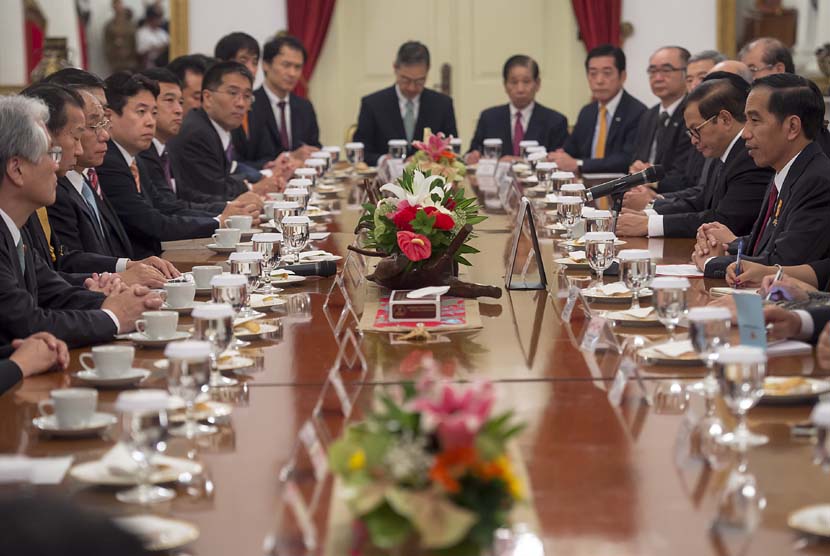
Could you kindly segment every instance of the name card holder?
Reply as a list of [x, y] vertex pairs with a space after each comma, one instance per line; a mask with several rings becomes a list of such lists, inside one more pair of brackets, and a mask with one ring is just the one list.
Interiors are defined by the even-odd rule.
[[[287, 544], [290, 548], [294, 544], [291, 533], [295, 530], [299, 532], [303, 546], [309, 554], [315, 553], [319, 547], [318, 532], [312, 517], [313, 510], [308, 505], [299, 487], [292, 478], [283, 481], [280, 505], [280, 521], [277, 532], [272, 540], [272, 555], [277, 556], [286, 553], [280, 546]], [[291, 520], [296, 528], [289, 528], [287, 521]], [[286, 544], [283, 539], [288, 540]]]
[[584, 314], [587, 319], [591, 319], [592, 315], [590, 307], [580, 288], [575, 286], [569, 286], [565, 304], [561, 312], [560, 316], [563, 321], [568, 323], [572, 322], [573, 312], [576, 306], [577, 302], [579, 302], [582, 308]]
[[652, 402], [639, 371], [637, 364], [629, 357], [625, 354], [622, 358], [611, 387], [608, 392], [608, 398], [610, 403], [614, 406], [618, 407], [621, 405], [624, 393], [627, 385], [632, 379], [636, 380], [641, 399], [646, 405], [651, 406]]
[[622, 348], [617, 340], [610, 323], [607, 319], [597, 316], [593, 316], [590, 320], [583, 334], [580, 344], [580, 349], [590, 353], [594, 353], [599, 349], [612, 350], [619, 354], [623, 352]]
[[[365, 280], [364, 272], [366, 268], [365, 258], [361, 255], [350, 250], [347, 253], [340, 271], [336, 274], [323, 303], [323, 308], [335, 338], [339, 337], [351, 318], [355, 330], [360, 321], [351, 292], [357, 290]], [[341, 309], [336, 319], [332, 319], [328, 310], [333, 301], [334, 295], [338, 290], [343, 300]]]
[[[368, 366], [357, 339], [350, 328], [345, 334], [340, 343], [340, 348], [334, 363], [329, 370], [327, 377], [313, 411], [312, 416], [317, 423], [325, 444], [330, 444], [340, 433], [351, 416], [356, 401], [359, 395], [368, 373]], [[344, 378], [344, 372], [351, 372], [355, 364], [343, 366], [348, 347], [352, 347], [354, 354], [354, 363], [360, 362], [359, 373], [355, 376], [349, 377], [348, 383]], [[349, 390], [354, 390], [350, 395]]]
[[395, 182], [403, 175], [405, 167], [405, 163], [403, 159], [397, 158], [389, 158], [386, 162], [388, 170], [389, 176], [389, 182]]
[[498, 165], [498, 161], [494, 159], [485, 159], [483, 158], [478, 161], [475, 174], [477, 178], [491, 178], [495, 177]]
[[[527, 198], [523, 197], [521, 202], [509, 257], [505, 272], [505, 289], [510, 290], [544, 290], [547, 286], [547, 280], [535, 225], [531, 203]], [[520, 282], [514, 282], [518, 250], [520, 241], [524, 234], [526, 229], [532, 245], [532, 249], [528, 254], [521, 267]], [[527, 273], [533, 261], [538, 269], [539, 279], [533, 282], [528, 282]]]

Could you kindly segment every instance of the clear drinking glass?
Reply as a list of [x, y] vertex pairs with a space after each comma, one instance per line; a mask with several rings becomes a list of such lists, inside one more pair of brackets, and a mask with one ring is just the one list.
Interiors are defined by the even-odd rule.
[[703, 381], [697, 382], [689, 387], [694, 391], [707, 393], [712, 396], [718, 392], [718, 382], [715, 375], [714, 366], [719, 356], [719, 351], [730, 344], [731, 315], [728, 309], [721, 307], [694, 307], [688, 311], [689, 329], [689, 337], [696, 352], [707, 367], [707, 374]]
[[[194, 329], [194, 339], [205, 341], [210, 344], [210, 378], [208, 383], [210, 388], [218, 388], [238, 385], [238, 380], [223, 376], [219, 370], [219, 357], [232, 346], [235, 340], [233, 332], [233, 326], [234, 317], [240, 309], [239, 296], [221, 294], [239, 293], [239, 287], [227, 286], [213, 286], [214, 293], [220, 292], [220, 295], [214, 295], [215, 304], [203, 305], [195, 308], [192, 314]], [[237, 303], [216, 302], [217, 298], [230, 298]]]
[[[321, 182], [323, 178], [327, 171], [327, 165], [326, 160], [316, 158], [305, 159], [304, 164], [307, 168], [315, 170], [315, 179], [316, 183]], [[289, 188], [291, 185], [289, 181]]]
[[585, 243], [586, 257], [590, 267], [596, 272], [598, 279], [598, 284], [602, 285], [604, 271], [610, 267], [613, 262], [615, 254], [615, 244], [616, 236], [610, 232], [591, 232], [585, 234]]
[[307, 210], [310, 196], [309, 190], [307, 188], [293, 187], [289, 187], [284, 192], [284, 201], [297, 203], [303, 211]]
[[632, 249], [620, 251], [618, 255], [620, 270], [620, 275], [622, 280], [632, 293], [632, 302], [631, 309], [640, 309], [639, 298], [640, 290], [648, 286], [654, 278], [654, 268], [651, 262], [651, 257], [648, 250]]
[[[229, 258], [232, 274], [244, 276], [247, 282], [248, 293], [255, 291], [259, 287], [263, 269], [263, 256], [261, 252], [249, 251], [251, 252], [232, 253]], [[256, 313], [247, 306], [239, 314], [240, 317], [247, 317], [254, 316]]]
[[611, 232], [612, 215], [610, 211], [593, 209], [588, 216], [584, 216], [586, 223], [586, 232]]
[[332, 165], [336, 164], [340, 161], [340, 157], [341, 149], [339, 146], [323, 146], [322, 151], [329, 153]]
[[278, 266], [281, 256], [281, 235], [273, 233], [261, 233], [252, 236], [253, 250], [262, 254], [262, 271], [261, 278], [265, 285], [258, 291], [266, 295], [280, 293], [282, 288], [275, 288], [271, 282], [271, 272]]
[[544, 187], [546, 191], [550, 189], [551, 185], [550, 182], [552, 173], [557, 169], [557, 164], [553, 162], [538, 162], [536, 166], [536, 175], [539, 187]]
[[725, 403], [738, 420], [738, 424], [734, 431], [722, 435], [719, 440], [722, 444], [728, 445], [739, 451], [745, 451], [748, 447], [761, 445], [768, 442], [768, 437], [750, 432], [746, 424], [746, 413], [756, 405], [763, 395], [767, 361], [766, 353], [762, 348], [751, 346], [731, 346], [720, 349], [716, 364], [718, 380]]
[[534, 140], [523, 140], [519, 142], [520, 158], [527, 161], [528, 148], [533, 147], [538, 147], [539, 145], [538, 141]]
[[483, 153], [483, 158], [493, 160], [497, 160], [501, 157], [502, 153], [502, 140], [497, 138], [488, 138], [483, 141], [484, 152]]
[[308, 244], [310, 236], [309, 231], [310, 220], [304, 216], [294, 216], [292, 217], [287, 217], [282, 221], [283, 235], [283, 240], [287, 253], [295, 256], [297, 262], [299, 262], [299, 254]]
[[559, 193], [562, 186], [566, 184], [573, 183], [575, 179], [575, 174], [571, 172], [556, 171], [551, 174], [551, 189], [547, 193]]
[[754, 531], [762, 521], [762, 515], [768, 503], [754, 475], [748, 471], [748, 461], [745, 451], [739, 453], [737, 467], [731, 472], [718, 502], [717, 522], [750, 533]]
[[279, 231], [282, 232], [282, 220], [288, 216], [300, 216], [304, 208], [297, 202], [291, 202], [283, 201], [285, 202], [273, 203], [274, 219], [274, 224]]
[[573, 230], [578, 224], [581, 219], [581, 214], [583, 203], [581, 197], [560, 197], [558, 201], [557, 210], [557, 215], [560, 223], [566, 227], [567, 231], [565, 238], [574, 239]]
[[543, 147], [528, 147], [527, 161], [530, 165], [532, 170], [534, 173], [538, 164], [546, 161], [547, 155], [547, 150]]
[[674, 335], [675, 329], [688, 310], [687, 291], [690, 287], [689, 279], [678, 277], [657, 277], [652, 280], [651, 286], [654, 291], [654, 299], [653, 303], [658, 319], [668, 330], [671, 341], [675, 339]]
[[313, 167], [307, 166], [305, 167], [297, 168], [294, 172], [295, 179], [299, 179], [308, 180], [311, 182], [311, 186], [302, 186], [310, 189], [314, 189], [317, 185], [318, 171]]
[[212, 345], [209, 341], [189, 340], [169, 343], [165, 349], [165, 355], [169, 361], [168, 376], [168, 388], [171, 394], [182, 398], [185, 403], [185, 425], [170, 430], [171, 435], [192, 438], [216, 433], [218, 429], [214, 426], [201, 424], [194, 419], [194, 409], [198, 396], [205, 391], [210, 383], [212, 368], [211, 360], [212, 352]]
[[346, 151], [346, 155], [347, 159], [353, 168], [364, 161], [364, 144], [361, 142], [350, 142], [345, 145]]
[[405, 139], [392, 139], [388, 141], [388, 154], [390, 158], [395, 159], [400, 159], [402, 160], [406, 158], [406, 155], [408, 143]]
[[452, 149], [454, 153], [459, 157], [462, 153], [462, 138], [451, 138], [450, 143]]
[[320, 150], [310, 154], [311, 159], [322, 160], [325, 164], [323, 174], [327, 173], [331, 168], [331, 160], [332, 154], [324, 150]]
[[125, 444], [136, 464], [138, 484], [135, 488], [117, 493], [116, 498], [122, 502], [146, 505], [168, 501], [175, 497], [175, 491], [152, 484], [153, 460], [168, 437], [168, 422], [167, 409], [169, 405], [169, 394], [162, 390], [145, 389], [121, 393], [116, 401], [116, 409], [122, 413], [122, 425]]

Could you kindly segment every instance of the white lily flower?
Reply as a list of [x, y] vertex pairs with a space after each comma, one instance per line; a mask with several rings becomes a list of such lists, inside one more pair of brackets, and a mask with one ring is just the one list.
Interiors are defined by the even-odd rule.
[[[402, 187], [388, 182], [379, 189], [390, 193], [400, 200], [405, 200], [412, 206], [420, 205], [423, 206], [436, 206], [432, 199], [431, 184], [437, 180], [443, 180], [443, 177], [439, 175], [432, 175], [427, 177], [417, 169], [414, 173], [411, 193], [407, 191]], [[442, 187], [434, 192], [439, 193], [442, 200], [444, 191]]]

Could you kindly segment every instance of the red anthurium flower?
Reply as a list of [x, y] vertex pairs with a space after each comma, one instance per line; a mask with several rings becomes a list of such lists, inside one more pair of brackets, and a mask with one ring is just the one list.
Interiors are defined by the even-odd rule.
[[391, 217], [391, 219], [397, 228], [399, 230], [412, 231], [411, 222], [415, 217], [419, 207], [410, 205], [405, 201], [400, 204], [398, 209]]
[[431, 207], [424, 207], [424, 211], [427, 215], [436, 217], [434, 227], [441, 230], [452, 230], [455, 224], [453, 218], [449, 215], [441, 212], [435, 207], [429, 206]]
[[445, 208], [446, 208], [451, 211], [454, 210], [457, 204], [452, 198], [448, 197], [447, 197], [444, 203]]
[[408, 231], [399, 231], [397, 234], [397, 242], [399, 247], [407, 258], [414, 262], [427, 259], [431, 256], [431, 242], [426, 236]]

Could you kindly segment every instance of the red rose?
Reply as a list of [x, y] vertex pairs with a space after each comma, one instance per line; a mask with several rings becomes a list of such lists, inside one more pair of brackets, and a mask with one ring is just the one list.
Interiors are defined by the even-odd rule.
[[399, 231], [397, 234], [397, 242], [399, 247], [407, 258], [414, 262], [427, 259], [431, 256], [431, 243], [427, 237], [423, 235], [414, 233], [410, 231]]
[[454, 221], [450, 215], [441, 212], [435, 207], [430, 206], [423, 209], [428, 216], [434, 216], [435, 220], [434, 227], [441, 230], [452, 230], [455, 225]]
[[415, 218], [418, 208], [410, 205], [407, 203], [403, 207], [393, 214], [391, 218], [398, 230], [412, 231], [411, 221]]
[[447, 198], [444, 203], [445, 208], [446, 208], [451, 211], [455, 209], [456, 205], [456, 202], [451, 198]]

